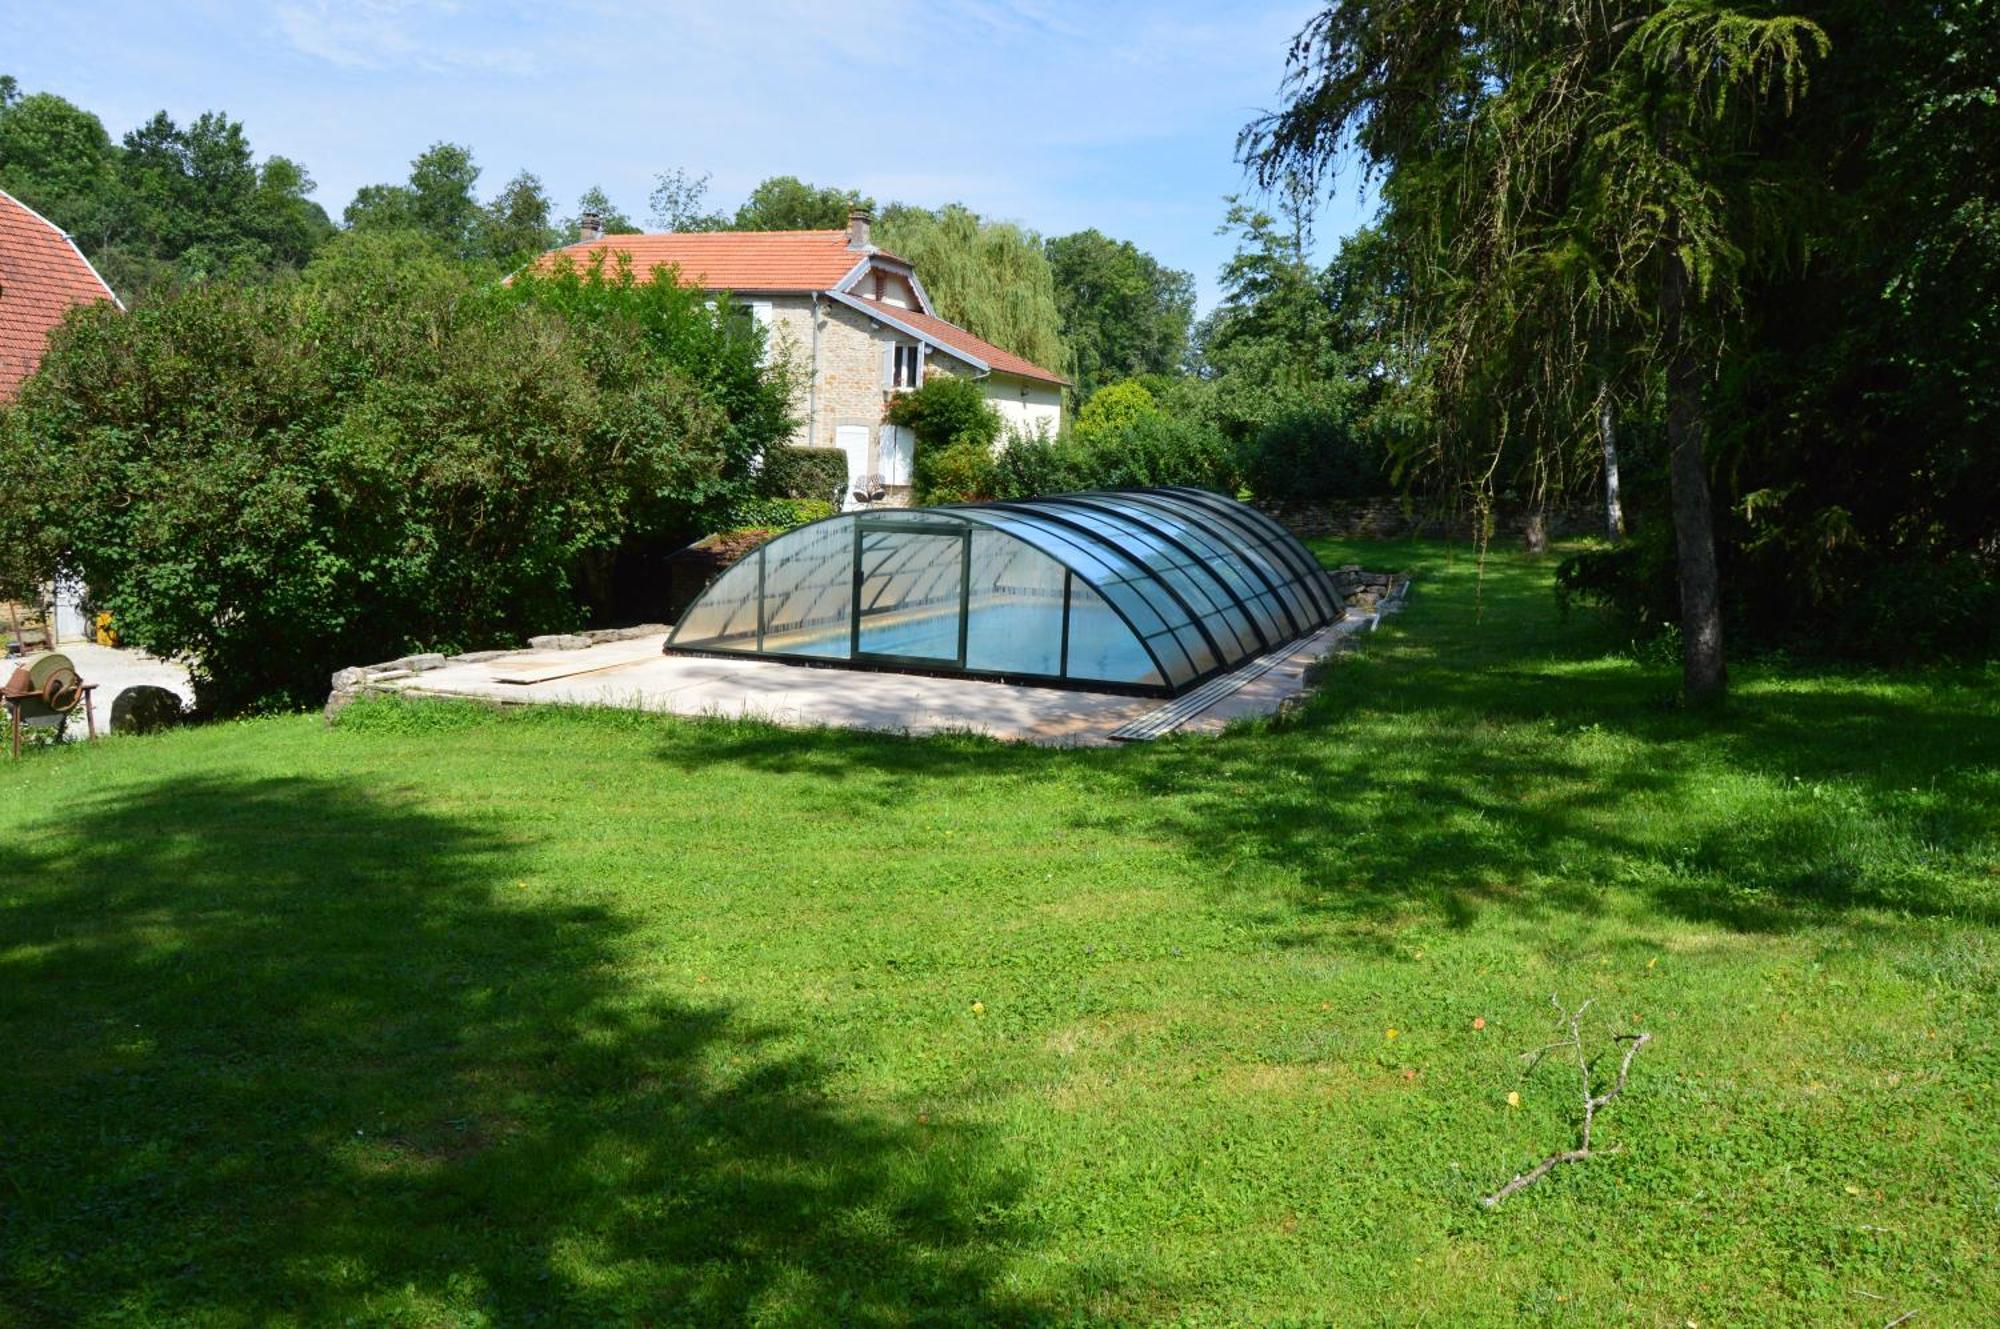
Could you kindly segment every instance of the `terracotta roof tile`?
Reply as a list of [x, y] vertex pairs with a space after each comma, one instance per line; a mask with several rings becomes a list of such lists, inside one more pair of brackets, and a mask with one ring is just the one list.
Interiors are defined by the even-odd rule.
[[536, 267], [546, 272], [566, 256], [581, 269], [601, 252], [611, 264], [619, 253], [630, 254], [635, 273], [643, 277], [662, 264], [678, 267], [683, 281], [708, 288], [736, 291], [824, 291], [834, 287], [868, 254], [848, 248], [848, 233], [843, 230], [823, 231], [709, 232], [606, 236], [598, 240], [576, 244], [542, 255]]
[[1069, 380], [1024, 358], [1004, 350], [945, 320], [915, 310], [884, 306], [883, 314], [906, 324], [928, 337], [949, 347], [966, 353], [987, 364], [993, 371], [1028, 377], [1066, 386]]
[[45, 351], [47, 337], [72, 306], [114, 298], [95, 271], [59, 229], [4, 191], [0, 191], [0, 400], [10, 399], [37, 367]]

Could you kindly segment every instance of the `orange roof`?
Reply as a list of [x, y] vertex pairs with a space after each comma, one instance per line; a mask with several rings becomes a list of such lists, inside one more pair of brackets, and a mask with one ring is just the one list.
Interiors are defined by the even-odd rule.
[[[996, 346], [949, 322], [916, 310], [883, 305], [880, 310], [884, 316], [904, 324], [929, 339], [983, 361], [992, 371], [1034, 378], [1066, 386], [1070, 380]], [[863, 302], [873, 305], [873, 300]]]
[[609, 236], [547, 252], [536, 263], [545, 272], [566, 255], [581, 269], [601, 252], [609, 265], [620, 253], [629, 254], [636, 274], [644, 277], [661, 264], [677, 266], [684, 281], [710, 289], [738, 291], [825, 291], [833, 288], [870, 253], [849, 248], [847, 231], [699, 232]]
[[10, 399], [41, 362], [48, 336], [72, 306], [116, 298], [62, 230], [5, 192], [0, 190], [0, 400]]

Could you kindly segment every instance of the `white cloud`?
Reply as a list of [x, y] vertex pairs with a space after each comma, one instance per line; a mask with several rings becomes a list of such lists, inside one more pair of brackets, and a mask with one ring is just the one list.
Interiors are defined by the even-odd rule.
[[279, 31], [296, 52], [345, 68], [371, 70], [407, 69], [431, 73], [470, 72], [517, 75], [531, 73], [536, 66], [531, 51], [518, 44], [463, 42], [457, 30], [491, 16], [493, 9], [472, 10], [451, 0], [301, 0], [279, 6], [275, 14]]

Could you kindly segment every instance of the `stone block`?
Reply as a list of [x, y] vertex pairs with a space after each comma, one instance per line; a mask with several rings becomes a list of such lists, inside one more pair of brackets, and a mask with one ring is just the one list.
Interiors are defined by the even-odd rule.
[[580, 650], [586, 648], [592, 644], [589, 638], [582, 634], [547, 634], [529, 637], [529, 647], [534, 650]]

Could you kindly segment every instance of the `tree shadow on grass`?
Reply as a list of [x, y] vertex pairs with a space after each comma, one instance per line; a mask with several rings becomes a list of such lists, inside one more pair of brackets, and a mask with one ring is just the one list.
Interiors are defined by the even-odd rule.
[[974, 1323], [1039, 1321], [1038, 1310], [998, 1290], [994, 1252], [1020, 1236], [1005, 1216], [1018, 1187], [975, 1132], [887, 1121], [839, 1104], [822, 1065], [727, 1009], [627, 989], [612, 954], [627, 926], [597, 904], [540, 902], [523, 879], [523, 848], [480, 822], [437, 816], [396, 795], [302, 777], [165, 783], [106, 794], [43, 820], [14, 852], [0, 906], [0, 1178], [0, 1320], [23, 1324], [199, 1320], [205, 1323]]
[[[1296, 937], [1298, 914], [1359, 926], [1425, 912], [1464, 928], [1490, 907], [1530, 920], [1598, 913], [1613, 889], [1641, 889], [1665, 914], [1745, 932], [1780, 932], [1859, 912], [2000, 922], [1991, 891], [1978, 889], [1973, 865], [2000, 840], [2000, 710], [1951, 670], [1890, 677], [1830, 670], [1752, 671], [1735, 705], [1720, 717], [1691, 714], [1672, 704], [1672, 678], [1607, 651], [1608, 636], [1588, 623], [1561, 624], [1538, 593], [1496, 582], [1483, 624], [1458, 605], [1423, 606], [1334, 667], [1324, 690], [1296, 721], [1219, 739], [1184, 739], [1114, 750], [1058, 752], [965, 739], [913, 741], [870, 734], [801, 734], [758, 726], [718, 726], [663, 748], [663, 758], [692, 771], [722, 763], [811, 779], [817, 791], [840, 790], [863, 815], [905, 798], [935, 803], [941, 782], [969, 781], [1017, 800], [1063, 799], [1069, 825], [1143, 839], [1168, 833], [1206, 865], [1219, 890], [1256, 873], [1289, 876], [1294, 887], [1264, 910], [1278, 935]], [[1741, 786], [1711, 799], [1716, 784]]]

